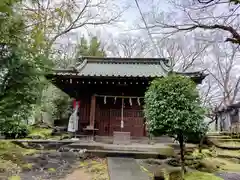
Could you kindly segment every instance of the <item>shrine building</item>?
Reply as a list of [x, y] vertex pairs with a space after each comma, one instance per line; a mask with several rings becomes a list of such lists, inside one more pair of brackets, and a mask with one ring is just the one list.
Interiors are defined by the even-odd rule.
[[[53, 72], [47, 75], [47, 78], [52, 81], [52, 83], [70, 96], [80, 102], [79, 112], [78, 133], [83, 135], [90, 131], [99, 136], [113, 136], [113, 132], [128, 132], [133, 137], [141, 137], [147, 135], [143, 110], [144, 96], [146, 90], [153, 79], [163, 77], [168, 74], [168, 60], [163, 58], [114, 58], [106, 57], [102, 58], [94, 57], [81, 57], [80, 62], [74, 68], [53, 70]], [[194, 72], [184, 73], [176, 72], [176, 73], [188, 76], [194, 80], [199, 85], [206, 76], [203, 72]]]

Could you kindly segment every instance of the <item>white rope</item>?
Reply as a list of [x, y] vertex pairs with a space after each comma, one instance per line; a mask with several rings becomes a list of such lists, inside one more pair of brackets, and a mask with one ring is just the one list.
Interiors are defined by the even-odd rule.
[[116, 98], [114, 97], [119, 98], [137, 98], [142, 99], [145, 97], [133, 96], [119, 96], [105, 95], [94, 95], [97, 97], [107, 97]]

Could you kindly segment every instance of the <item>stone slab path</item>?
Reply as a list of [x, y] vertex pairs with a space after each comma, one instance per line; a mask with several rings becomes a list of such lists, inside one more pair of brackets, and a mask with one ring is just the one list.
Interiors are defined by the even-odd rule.
[[85, 173], [83, 169], [78, 169], [76, 170], [72, 173], [68, 175], [63, 179], [61, 180], [77, 180], [81, 179], [86, 180], [90, 180], [92, 179], [90, 175], [86, 173]]
[[110, 157], [109, 157], [107, 158], [108, 164], [108, 168], [110, 179], [111, 180], [149, 180], [149, 176], [141, 170], [135, 159], [131, 158]]

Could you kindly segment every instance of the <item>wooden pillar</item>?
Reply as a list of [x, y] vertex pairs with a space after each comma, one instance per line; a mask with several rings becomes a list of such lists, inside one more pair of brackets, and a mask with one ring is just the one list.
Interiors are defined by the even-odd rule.
[[96, 107], [96, 96], [94, 95], [92, 95], [91, 100], [90, 115], [90, 124], [89, 124], [91, 128], [92, 126], [94, 128], [95, 115]]

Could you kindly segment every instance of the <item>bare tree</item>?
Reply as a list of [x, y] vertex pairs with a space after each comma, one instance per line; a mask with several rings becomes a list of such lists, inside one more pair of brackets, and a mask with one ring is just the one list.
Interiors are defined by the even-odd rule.
[[186, 36], [178, 36], [166, 38], [158, 40], [157, 41], [157, 46], [159, 55], [163, 57], [167, 57], [170, 61], [170, 65], [173, 70], [180, 72], [193, 71], [201, 70], [204, 68], [201, 66], [199, 66], [200, 61], [201, 63], [201, 59], [205, 54], [205, 50], [207, 49], [208, 45], [208, 44], [199, 43], [199, 42], [195, 40], [191, 37], [184, 35]]
[[142, 36], [129, 34], [122, 34], [118, 36], [117, 37], [109, 39], [106, 47], [105, 47], [107, 51], [109, 56], [128, 57], [128, 58], [133, 57], [144, 57], [149, 53], [151, 49], [151, 45], [150, 42], [143, 38]]
[[239, 18], [240, 12], [240, 4], [232, 1], [218, 0], [211, 0], [207, 1], [203, 0], [179, 0], [181, 1], [170, 0], [170, 4], [174, 7], [171, 8], [174, 9], [172, 12], [164, 13], [159, 13], [157, 8], [153, 9], [152, 12], [147, 13], [147, 17], [151, 16], [151, 18], [145, 18], [148, 19], [148, 28], [153, 32], [158, 33], [162, 33], [166, 34], [171, 35], [181, 32], [190, 32], [194, 31], [197, 32], [208, 31], [217, 32], [221, 32], [225, 42], [230, 42], [236, 44], [240, 44], [240, 35], [239, 28], [240, 22]]
[[236, 46], [232, 45], [226, 45], [220, 44], [222, 45], [214, 45], [212, 49], [212, 53], [210, 52], [203, 62], [209, 75], [202, 87], [203, 94], [208, 95], [204, 98], [209, 100], [208, 101], [211, 108], [217, 110], [223, 106], [231, 105], [239, 100], [240, 80], [239, 67], [238, 60], [240, 56]]
[[21, 9], [25, 17], [28, 24], [28, 29], [33, 33], [31, 34], [37, 36], [37, 39], [45, 39], [45, 43], [44, 46], [48, 53], [54, 44], [59, 38], [67, 35], [71, 32], [80, 28], [85, 28], [89, 26], [109, 25], [110, 24], [117, 21], [120, 17], [122, 13], [121, 8], [114, 4], [114, 1], [106, 0], [36, 0], [32, 1], [23, 1]]

